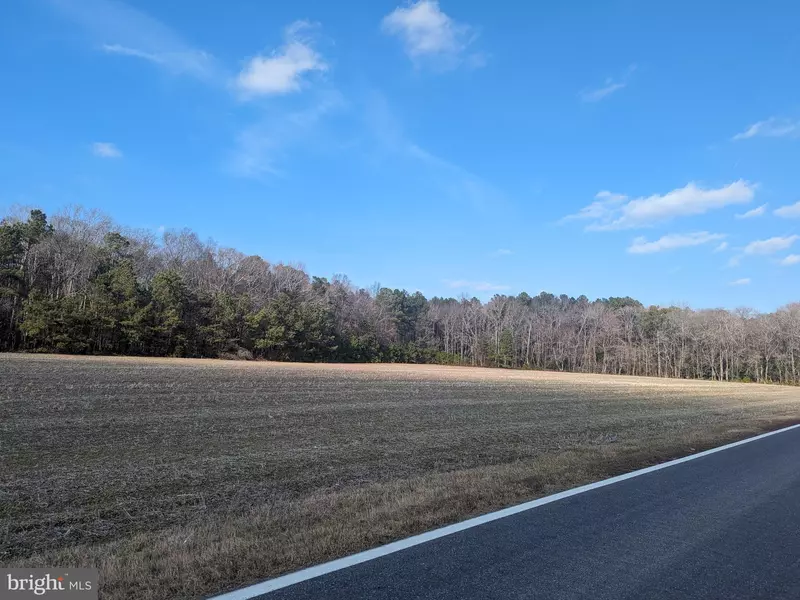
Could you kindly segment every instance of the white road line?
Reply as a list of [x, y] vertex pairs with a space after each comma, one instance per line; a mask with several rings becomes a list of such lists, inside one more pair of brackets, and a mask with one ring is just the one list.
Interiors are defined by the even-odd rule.
[[800, 427], [798, 424], [681, 458], [568, 490], [552, 495], [487, 514], [349, 556], [272, 579], [208, 599], [210, 600], [245, 600], [304, 581], [406, 549], [414, 546], [522, 512], [569, 497], [693, 460]]

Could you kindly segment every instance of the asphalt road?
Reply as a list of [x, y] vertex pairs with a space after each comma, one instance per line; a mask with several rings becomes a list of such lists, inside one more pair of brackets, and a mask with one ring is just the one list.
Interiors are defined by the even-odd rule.
[[570, 497], [259, 596], [271, 600], [551, 599], [619, 600], [624, 599], [800, 599], [800, 428]]

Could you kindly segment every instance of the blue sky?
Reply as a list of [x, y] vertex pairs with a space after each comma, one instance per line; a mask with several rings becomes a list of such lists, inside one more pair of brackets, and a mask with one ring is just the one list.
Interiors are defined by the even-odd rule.
[[696, 308], [750, 306], [766, 311], [800, 298], [800, 77], [800, 5], [793, 2], [518, 2], [355, 0], [349, 2], [232, 0], [228, 2], [72, 0], [11, 0], [0, 7], [0, 67], [4, 75], [0, 137], [0, 209], [16, 204], [40, 206], [51, 212], [72, 202], [103, 210], [121, 223], [153, 230], [190, 227], [206, 238], [273, 261], [300, 262], [315, 275], [347, 274], [356, 284], [418, 289], [427, 295], [478, 295], [542, 291], [599, 297], [631, 295], [648, 304], [685, 303]]

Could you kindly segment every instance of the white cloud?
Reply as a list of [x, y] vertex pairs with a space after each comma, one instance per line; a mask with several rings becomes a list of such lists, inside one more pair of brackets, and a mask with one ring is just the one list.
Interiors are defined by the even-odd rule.
[[773, 117], [766, 120], [755, 123], [742, 132], [733, 136], [732, 140], [736, 141], [753, 138], [758, 136], [763, 137], [800, 137], [800, 121], [794, 121], [790, 119]]
[[[475, 30], [468, 25], [456, 21], [442, 11], [437, 0], [420, 0], [405, 7], [398, 7], [383, 19], [382, 28], [385, 33], [399, 37], [402, 41], [407, 54], [416, 64], [425, 59], [432, 60], [441, 67], [453, 68], [462, 62], [462, 56], [468, 47], [477, 37]], [[478, 67], [485, 64], [485, 55], [475, 54], [466, 58], [469, 66]]]
[[762, 205], [753, 209], [741, 214], [737, 214], [734, 216], [738, 219], [747, 219], [762, 216], [766, 213], [767, 204]]
[[727, 250], [728, 246], [729, 246], [728, 242], [721, 242], [714, 250], [714, 252], [717, 253]]
[[775, 253], [790, 248], [800, 237], [796, 235], [780, 237], [774, 237], [764, 240], [753, 241], [744, 248], [744, 253], [748, 255], [766, 255]]
[[791, 266], [800, 263], [800, 255], [795, 254], [791, 254], [786, 257], [782, 260], [780, 264], [784, 266]]
[[583, 102], [596, 102], [601, 100], [626, 87], [630, 78], [637, 67], [635, 64], [630, 66], [618, 81], [610, 77], [606, 79], [603, 85], [597, 88], [583, 90], [578, 94]]
[[729, 285], [735, 286], [739, 286], [748, 285], [752, 282], [750, 278], [742, 278], [730, 282]]
[[94, 142], [92, 145], [92, 151], [94, 155], [103, 158], [121, 158], [123, 155], [121, 151], [117, 148], [115, 144], [108, 142]]
[[309, 33], [314, 26], [306, 21], [298, 21], [285, 28], [285, 44], [267, 56], [256, 56], [252, 58], [238, 76], [236, 82], [238, 89], [248, 96], [285, 94], [297, 91], [304, 85], [306, 76], [313, 72], [324, 72], [329, 68], [322, 57], [313, 47], [313, 39]]
[[643, 237], [636, 238], [628, 249], [628, 252], [634, 254], [648, 254], [681, 248], [697, 246], [720, 240], [726, 237], [722, 234], [714, 234], [707, 232], [697, 232], [686, 234], [671, 234], [663, 236], [657, 240], [649, 242]]
[[453, 289], [457, 289], [461, 288], [473, 291], [501, 291], [508, 290], [510, 286], [502, 285], [479, 281], [459, 280], [443, 280], [447, 286]]
[[513, 253], [511, 250], [503, 248], [496, 250], [489, 255], [493, 257], [498, 257], [512, 255]]
[[155, 64], [172, 73], [188, 75], [206, 81], [220, 78], [217, 64], [211, 55], [190, 45], [168, 26], [150, 16], [123, 3], [106, 0], [50, 0], [52, 4], [66, 17], [80, 25], [104, 52], [143, 59]]
[[797, 203], [780, 207], [774, 211], [774, 215], [784, 218], [800, 218], [800, 200]]
[[748, 203], [753, 199], [756, 186], [744, 180], [738, 180], [719, 188], [703, 189], [692, 181], [684, 187], [663, 194], [631, 199], [626, 196], [605, 191], [598, 194], [595, 201], [578, 212], [565, 218], [565, 220], [590, 220], [594, 221], [587, 226], [587, 230], [616, 230], [646, 227], [679, 217], [703, 214], [709, 211], [730, 205]]

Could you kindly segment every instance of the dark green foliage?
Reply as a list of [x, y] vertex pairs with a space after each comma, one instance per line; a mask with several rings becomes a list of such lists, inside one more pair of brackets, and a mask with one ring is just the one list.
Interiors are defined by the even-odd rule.
[[34, 290], [24, 302], [20, 327], [25, 339], [24, 348], [40, 351], [51, 351], [71, 353], [84, 353], [91, 350], [90, 330], [92, 325], [88, 315], [81, 310], [79, 298], [70, 298], [52, 299], [39, 292]]
[[376, 337], [370, 333], [366, 333], [362, 335], [352, 335], [340, 343], [339, 349], [334, 358], [339, 361], [346, 362], [381, 362], [381, 347]]
[[464, 363], [457, 354], [450, 353], [446, 352], [439, 351], [434, 354], [432, 362], [437, 364], [448, 365], [460, 365]]
[[46, 215], [40, 210], [32, 210], [26, 222], [6, 219], [0, 220], [0, 350], [13, 349], [19, 345], [19, 324], [22, 302], [28, 295], [30, 290], [26, 278], [26, 265], [32, 247], [52, 233], [52, 227], [48, 224]]
[[256, 355], [271, 360], [304, 361], [318, 361], [330, 359], [336, 349], [332, 320], [325, 307], [316, 302], [303, 302], [282, 291], [278, 296], [270, 301], [261, 310], [246, 317], [249, 335], [253, 342], [253, 347]]
[[627, 296], [625, 297], [611, 297], [605, 300], [600, 301], [607, 304], [610, 308], [615, 309], [620, 309], [626, 307], [642, 308], [642, 304], [638, 301]]
[[513, 343], [512, 331], [505, 329], [499, 334], [497, 346], [489, 352], [491, 362], [493, 366], [507, 368], [514, 366]]
[[203, 334], [209, 346], [211, 356], [225, 353], [234, 355], [242, 349], [252, 348], [252, 341], [250, 337], [250, 330], [247, 324], [246, 318], [252, 311], [252, 301], [247, 295], [234, 295], [219, 291], [212, 299], [209, 314], [209, 322], [203, 328]]

